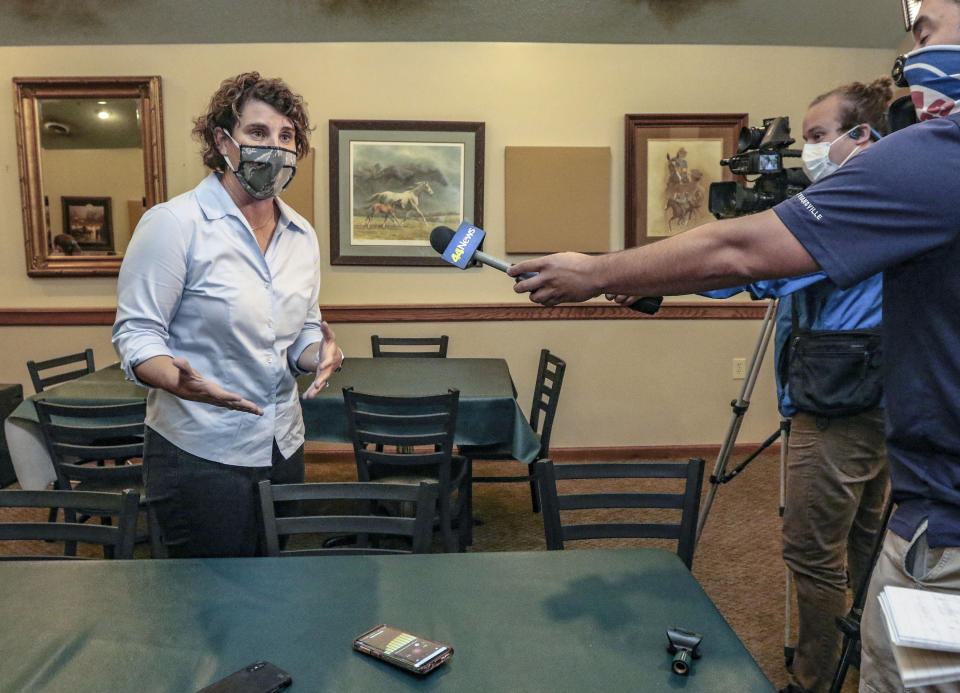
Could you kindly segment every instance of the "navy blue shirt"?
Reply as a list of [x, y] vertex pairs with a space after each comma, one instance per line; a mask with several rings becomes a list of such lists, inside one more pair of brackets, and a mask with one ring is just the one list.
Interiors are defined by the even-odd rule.
[[960, 174], [960, 119], [960, 115], [923, 122], [890, 135], [859, 154], [834, 173], [774, 208], [775, 213], [835, 283], [845, 288], [883, 270], [884, 385], [886, 401], [888, 450], [894, 499], [899, 505], [889, 527], [901, 537], [909, 538], [923, 519], [928, 518], [928, 540], [931, 547], [960, 546]]

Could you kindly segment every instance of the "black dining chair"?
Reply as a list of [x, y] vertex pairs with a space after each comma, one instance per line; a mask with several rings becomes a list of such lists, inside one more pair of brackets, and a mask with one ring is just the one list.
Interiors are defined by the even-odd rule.
[[549, 349], [542, 349], [537, 373], [529, 419], [529, 423], [539, 438], [540, 448], [535, 458], [527, 466], [527, 474], [505, 476], [477, 475], [481, 468], [475, 462], [486, 460], [509, 460], [514, 459], [510, 443], [505, 443], [488, 446], [458, 446], [459, 454], [471, 460], [472, 479], [473, 483], [529, 482], [532, 508], [535, 513], [540, 511], [541, 505], [538, 488], [534, 474], [534, 462], [548, 457], [551, 436], [566, 366], [565, 361], [550, 353]]
[[[348, 555], [413, 553], [426, 553], [430, 549], [439, 484], [423, 482], [418, 485], [359, 482], [324, 482], [275, 485], [265, 480], [258, 484], [267, 556]], [[414, 509], [411, 517], [388, 516], [375, 512], [386, 503], [402, 503]], [[274, 504], [296, 502], [300, 509], [296, 515], [279, 517]], [[358, 536], [357, 542], [352, 546], [324, 544], [330, 536]], [[317, 542], [305, 546], [305, 535], [316, 535]], [[297, 536], [301, 540], [282, 548], [284, 540]]]
[[[412, 397], [381, 396], [354, 392], [351, 388], [344, 388], [344, 394], [349, 432], [353, 443], [359, 481], [368, 482], [418, 484], [423, 481], [438, 483], [437, 515], [445, 552], [463, 550], [466, 545], [471, 523], [466, 500], [470, 481], [468, 461], [452, 453], [460, 391], [451, 390], [446, 394]], [[454, 538], [452, 516], [458, 517], [459, 536]], [[456, 503], [450, 502], [455, 492]]]
[[[655, 538], [677, 540], [677, 553], [689, 569], [692, 565], [704, 464], [702, 457], [684, 462], [618, 462], [555, 464], [549, 460], [537, 461], [535, 469], [541, 491], [547, 550], [561, 550], [567, 542], [588, 539]], [[684, 480], [680, 492], [669, 492], [648, 487], [644, 491], [633, 482], [638, 479], [676, 479]], [[664, 509], [680, 511], [679, 521], [665, 522], [664, 513], [644, 519], [634, 512], [639, 509]], [[564, 493], [558, 487], [558, 482], [577, 482], [564, 485]], [[572, 511], [591, 511], [587, 517]]]
[[[42, 392], [49, 386], [72, 380], [91, 373], [95, 371], [93, 349], [88, 348], [81, 352], [40, 361], [28, 360], [27, 367], [36, 393]], [[66, 366], [70, 366], [81, 362], [83, 366], [67, 370], [61, 370]], [[44, 376], [44, 371], [56, 371], [50, 375]]]
[[[63, 554], [35, 553], [0, 554], [0, 560], [25, 560], [77, 558], [77, 543], [102, 545], [105, 558], [126, 559], [132, 558], [135, 535], [139, 495], [134, 489], [116, 493], [52, 490], [29, 491], [17, 490], [0, 490], [0, 508], [54, 510], [63, 508], [65, 517], [65, 522], [49, 522], [25, 520], [0, 521], [0, 541], [29, 541], [64, 542]], [[116, 524], [100, 525], [77, 522], [79, 512], [86, 513], [94, 512], [118, 518]]]
[[374, 358], [384, 357], [401, 358], [446, 358], [449, 338], [446, 334], [439, 337], [383, 337], [375, 334], [371, 336], [372, 354]]
[[449, 338], [446, 334], [439, 337], [384, 337], [374, 334], [371, 338], [372, 354], [374, 358], [388, 357], [395, 358], [446, 358]]
[[[56, 475], [55, 488], [62, 490], [117, 492], [127, 488], [143, 493], [143, 476], [142, 463], [146, 405], [145, 401], [112, 404], [88, 405], [57, 403], [38, 398], [34, 403], [44, 441], [54, 465]], [[151, 546], [155, 556], [162, 556], [164, 552], [157, 535], [157, 528], [142, 496], [141, 508], [147, 515]], [[86, 514], [99, 517], [102, 523], [110, 523], [110, 514], [91, 512]]]

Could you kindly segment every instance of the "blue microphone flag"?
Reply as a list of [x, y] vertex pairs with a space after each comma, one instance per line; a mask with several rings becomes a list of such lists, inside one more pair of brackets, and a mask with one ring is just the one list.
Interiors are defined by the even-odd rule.
[[464, 270], [485, 236], [485, 232], [481, 229], [464, 220], [442, 254], [444, 260]]

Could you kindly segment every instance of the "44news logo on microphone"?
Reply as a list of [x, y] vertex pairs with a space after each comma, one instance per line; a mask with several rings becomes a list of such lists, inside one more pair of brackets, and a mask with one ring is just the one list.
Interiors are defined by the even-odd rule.
[[486, 234], [483, 230], [464, 221], [460, 225], [443, 254], [446, 260], [464, 270]]

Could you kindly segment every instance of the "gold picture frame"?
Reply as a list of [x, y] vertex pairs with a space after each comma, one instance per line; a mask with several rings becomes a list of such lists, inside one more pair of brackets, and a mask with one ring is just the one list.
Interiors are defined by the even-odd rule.
[[[161, 80], [160, 76], [124, 77], [14, 77], [18, 161], [27, 273], [30, 277], [116, 276], [123, 261], [118, 236], [128, 237], [130, 233], [120, 221], [112, 226], [110, 243], [115, 250], [108, 250], [106, 242], [69, 254], [58, 251], [51, 225], [51, 216], [59, 223], [59, 210], [49, 207], [60, 202], [60, 195], [52, 197], [44, 182], [52, 168], [44, 159], [43, 138], [51, 133], [75, 134], [74, 123], [53, 122], [42, 117], [46, 105], [66, 101], [81, 101], [90, 105], [91, 109], [107, 110], [115, 100], [132, 102], [136, 105], [130, 112], [136, 116], [140, 155], [136, 168], [143, 178], [140, 212], [166, 200], [166, 182], [162, 111]], [[111, 191], [99, 189], [92, 194], [102, 195]], [[75, 194], [85, 191], [71, 190]], [[108, 104], [101, 109], [99, 104]]]

